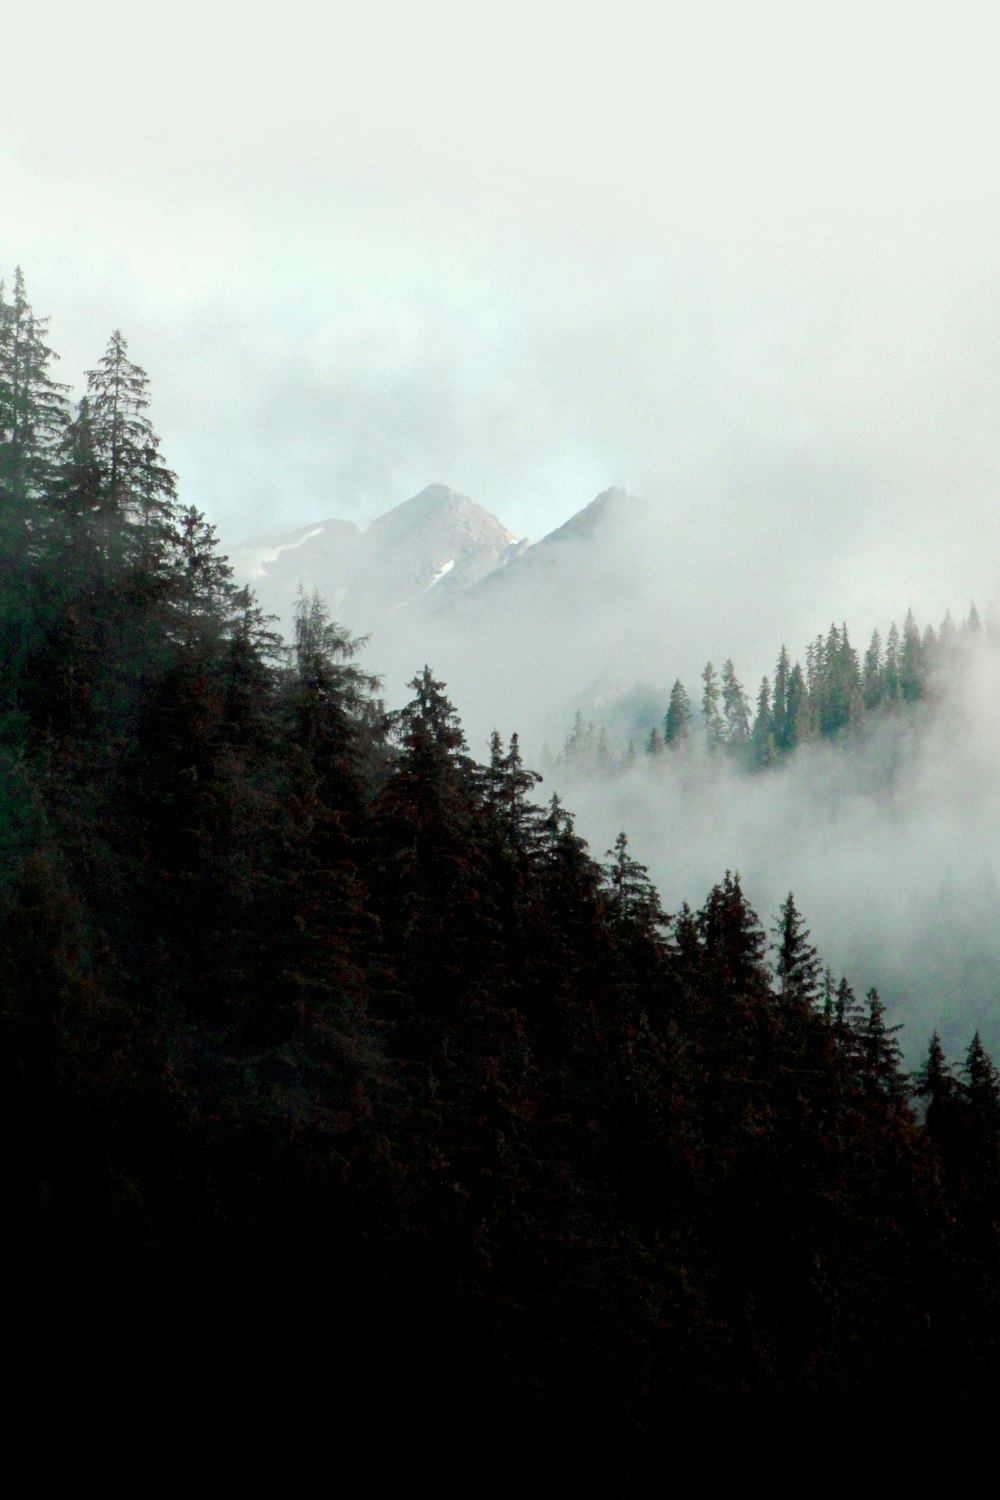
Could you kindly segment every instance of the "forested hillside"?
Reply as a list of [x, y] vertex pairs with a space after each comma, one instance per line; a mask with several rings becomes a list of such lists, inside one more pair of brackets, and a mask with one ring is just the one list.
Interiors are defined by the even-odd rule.
[[964, 663], [969, 644], [978, 643], [985, 629], [974, 604], [962, 625], [956, 626], [949, 611], [936, 632], [931, 625], [921, 632], [911, 609], [906, 614], [902, 633], [893, 621], [884, 641], [876, 628], [862, 656], [851, 643], [847, 626], [833, 624], [806, 646], [804, 667], [781, 646], [772, 678], [763, 677], [752, 704], [730, 658], [718, 672], [710, 660], [702, 670], [700, 695], [693, 697], [678, 678], [659, 718], [623, 748], [614, 746], [607, 728], [578, 714], [556, 763], [579, 772], [606, 775], [638, 765], [640, 751], [662, 771], [671, 765], [664, 752], [676, 757], [672, 764], [689, 768], [693, 759], [708, 765], [755, 771], [783, 764], [801, 747], [819, 743], [852, 745], [897, 723], [919, 704], [939, 699]]
[[699, 1430], [728, 1433], [738, 1465], [791, 1463], [816, 1450], [848, 1456], [901, 1410], [971, 1434], [1000, 1391], [1000, 1080], [977, 1035], [953, 1067], [934, 1038], [916, 1077], [902, 1072], [896, 1031], [876, 992], [825, 971], [792, 896], [762, 923], [731, 872], [698, 905], [668, 917], [625, 835], [595, 859], [557, 798], [541, 801], [515, 735], [495, 736], [487, 764], [470, 757], [457, 712], [430, 668], [415, 671], [408, 705], [389, 715], [359, 651], [316, 599], [300, 601], [293, 641], [283, 644], [232, 576], [205, 516], [184, 505], [150, 419], [148, 381], [116, 331], [72, 413], [20, 275], [0, 307], [0, 1060], [9, 1243], [40, 1346], [127, 1330], [150, 1367], [168, 1335], [217, 1371], [245, 1350], [258, 1392], [306, 1386], [338, 1429], [377, 1419], [402, 1468], [474, 1442], [485, 1473], [547, 1461], [609, 1493], [630, 1492], [650, 1466], [678, 1460]]

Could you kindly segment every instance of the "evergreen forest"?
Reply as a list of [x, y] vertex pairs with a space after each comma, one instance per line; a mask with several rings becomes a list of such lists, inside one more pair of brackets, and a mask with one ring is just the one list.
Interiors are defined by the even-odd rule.
[[[977, 1034], [954, 1060], [930, 1037], [920, 1069], [904, 1072], [896, 1027], [874, 988], [826, 970], [793, 895], [762, 921], [730, 871], [696, 904], [668, 916], [624, 832], [609, 851], [590, 852], [558, 797], [545, 798], [509, 727], [477, 764], [443, 683], [417, 662], [406, 707], [387, 713], [362, 651], [315, 597], [299, 599], [293, 640], [283, 642], [232, 575], [207, 518], [183, 504], [151, 419], [148, 379], [116, 331], [72, 409], [19, 272], [0, 300], [0, 1071], [11, 1288], [31, 1327], [28, 1353], [54, 1379], [80, 1384], [98, 1346], [139, 1401], [155, 1408], [175, 1378], [210, 1404], [223, 1387], [272, 1429], [285, 1407], [344, 1464], [347, 1446], [378, 1430], [378, 1471], [432, 1469], [445, 1493], [544, 1472], [592, 1493], [626, 1494], [685, 1460], [775, 1474], [821, 1456], [849, 1461], [867, 1439], [897, 1443], [929, 1421], [972, 1440], [1000, 1396], [1000, 1077]], [[867, 670], [835, 629], [812, 662], [817, 685], [845, 663], [841, 687], [788, 706], [809, 678], [783, 656], [785, 678], [752, 717], [731, 670], [705, 676], [706, 735], [774, 760], [802, 737], [917, 692], [916, 652], [940, 650], [909, 627]], [[679, 695], [666, 714], [676, 740], [692, 717]]]
[[[960, 627], [947, 612], [937, 632], [931, 625], [921, 632], [911, 609], [907, 610], [902, 633], [893, 621], [884, 641], [876, 628], [863, 656], [852, 645], [846, 625], [832, 625], [808, 644], [804, 667], [781, 645], [772, 677], [763, 677], [752, 704], [729, 658], [718, 673], [710, 660], [702, 670], [700, 694], [694, 699], [680, 679], [675, 679], [662, 714], [641, 728], [641, 759], [634, 734], [624, 750], [616, 749], [606, 724], [596, 725], [579, 711], [554, 766], [604, 777], [645, 764], [648, 769], [703, 768], [756, 772], [786, 764], [797, 750], [817, 743], [851, 749], [866, 737], [906, 728], [922, 704], [936, 703], [961, 667], [969, 648], [984, 639], [996, 645], [996, 622], [983, 623], [974, 604]], [[643, 702], [640, 716], [648, 718], [648, 703]]]

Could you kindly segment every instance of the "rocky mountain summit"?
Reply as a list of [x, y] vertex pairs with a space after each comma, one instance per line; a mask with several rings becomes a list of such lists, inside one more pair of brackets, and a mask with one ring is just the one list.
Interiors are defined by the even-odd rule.
[[229, 555], [238, 581], [250, 584], [266, 612], [277, 616], [286, 639], [291, 636], [296, 593], [319, 594], [333, 620], [353, 634], [370, 637], [365, 661], [384, 679], [388, 699], [398, 702], [415, 673], [429, 663], [463, 705], [463, 717], [473, 743], [481, 745], [496, 723], [499, 702], [523, 734], [560, 736], [577, 706], [590, 713], [597, 697], [619, 692], [624, 661], [639, 678], [660, 667], [648, 658], [667, 631], [658, 618], [670, 602], [659, 571], [657, 539], [646, 504], [620, 489], [608, 489], [535, 544], [519, 538], [473, 500], [437, 483], [391, 509], [364, 528], [343, 519], [325, 520], [233, 550]]
[[263, 607], [287, 624], [300, 586], [308, 595], [317, 590], [334, 616], [355, 632], [374, 629], [389, 616], [420, 601], [433, 590], [443, 596], [471, 587], [529, 547], [474, 501], [436, 483], [376, 519], [366, 528], [335, 517], [234, 549], [229, 557], [238, 581], [251, 584]]

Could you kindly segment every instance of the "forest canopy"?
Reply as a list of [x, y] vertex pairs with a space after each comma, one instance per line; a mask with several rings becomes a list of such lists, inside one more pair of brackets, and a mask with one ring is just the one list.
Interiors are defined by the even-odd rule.
[[[167, 1308], [196, 1326], [202, 1306], [222, 1297], [267, 1341], [322, 1340], [336, 1369], [367, 1370], [395, 1430], [426, 1434], [441, 1420], [475, 1434], [500, 1465], [542, 1443], [555, 1462], [620, 1492], [687, 1443], [693, 1423], [725, 1424], [755, 1452], [844, 1451], [878, 1427], [888, 1391], [971, 1428], [1000, 1392], [1000, 1079], [977, 1034], [954, 1065], [933, 1036], [917, 1073], [903, 1072], [896, 1027], [877, 994], [827, 970], [791, 893], [765, 926], [729, 871], [698, 906], [668, 915], [625, 833], [595, 859], [557, 796], [540, 801], [516, 734], [494, 736], [485, 764], [470, 755], [457, 710], [429, 665], [416, 670], [405, 707], [388, 714], [361, 650], [316, 597], [300, 599], [287, 644], [233, 577], [210, 523], [182, 501], [150, 416], [149, 380], [116, 330], [72, 411], [20, 271], [0, 303], [0, 1026], [8, 1208], [19, 1275], [55, 1331], [94, 1313], [155, 1328]], [[919, 696], [933, 644], [908, 626], [862, 661], [836, 626], [800, 670], [783, 654], [754, 715], [730, 662], [704, 673], [700, 722], [710, 754], [742, 746], [762, 764], [883, 704]], [[693, 733], [693, 705], [679, 682], [663, 719], [667, 748]], [[441, 1378], [428, 1386], [419, 1352], [432, 1346]]]

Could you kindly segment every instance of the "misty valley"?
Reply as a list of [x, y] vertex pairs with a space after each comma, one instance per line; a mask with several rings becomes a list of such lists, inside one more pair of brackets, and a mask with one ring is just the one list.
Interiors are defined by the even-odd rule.
[[362, 527], [331, 519], [225, 552], [204, 513], [183, 501], [150, 416], [149, 380], [116, 330], [73, 407], [19, 270], [0, 298], [0, 1042], [9, 1236], [19, 1294], [32, 1309], [31, 1352], [101, 1347], [153, 1381], [164, 1349], [263, 1408], [316, 1402], [344, 1428], [392, 1433], [386, 1474], [466, 1449], [511, 1482], [528, 1467], [600, 1493], [631, 1494], [708, 1433], [728, 1434], [699, 1465], [790, 1474], [818, 1453], [847, 1462], [889, 1422], [897, 1442], [933, 1422], [974, 1440], [1000, 1395], [1000, 1034], [1000, 891], [994, 878], [1000, 653], [996, 621], [974, 609], [922, 629], [912, 612], [858, 649], [842, 623], [813, 638], [800, 662], [778, 645], [758, 689], [745, 689], [731, 656], [674, 677], [671, 630], [625, 619], [634, 567], [651, 568], [648, 509], [611, 489], [536, 544], [440, 484]]

